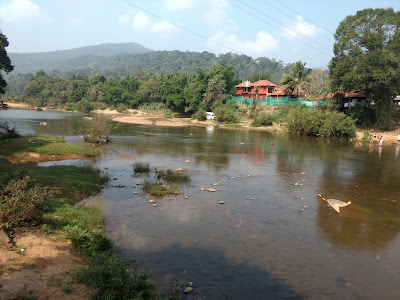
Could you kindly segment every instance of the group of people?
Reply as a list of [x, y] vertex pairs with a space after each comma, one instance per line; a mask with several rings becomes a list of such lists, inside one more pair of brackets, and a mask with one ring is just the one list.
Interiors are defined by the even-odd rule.
[[[383, 144], [383, 135], [380, 134], [376, 135], [378, 134], [374, 134], [374, 138], [378, 138], [379, 140], [379, 146], [382, 146]], [[399, 135], [400, 137], [400, 134]]]

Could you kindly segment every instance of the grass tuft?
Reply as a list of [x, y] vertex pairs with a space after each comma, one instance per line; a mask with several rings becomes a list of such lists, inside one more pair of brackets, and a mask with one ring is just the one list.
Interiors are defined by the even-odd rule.
[[179, 194], [179, 192], [177, 188], [176, 187], [166, 186], [162, 184], [164, 183], [159, 182], [155, 182], [145, 181], [143, 188], [144, 191], [152, 195], [158, 196], [162, 196], [170, 194]]
[[159, 171], [157, 177], [160, 179], [164, 180], [169, 183], [186, 183], [191, 181], [190, 177], [187, 173], [180, 171], [174, 171], [170, 169], [166, 169], [168, 170], [163, 170]]
[[133, 163], [134, 172], [137, 173], [148, 173], [150, 170], [149, 164], [147, 163], [143, 163], [139, 162], [134, 164]]

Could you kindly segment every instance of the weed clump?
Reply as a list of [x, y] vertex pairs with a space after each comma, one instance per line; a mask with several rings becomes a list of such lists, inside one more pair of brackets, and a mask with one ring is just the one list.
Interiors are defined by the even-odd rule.
[[86, 270], [80, 270], [78, 273], [78, 279], [87, 285], [93, 286], [97, 292], [93, 297], [93, 299], [153, 299], [155, 295], [156, 291], [154, 283], [151, 279], [152, 273], [148, 271], [144, 272], [140, 272], [138, 269], [138, 264], [119, 255], [115, 254], [105, 254], [104, 253], [95, 256], [92, 260], [90, 267]]
[[148, 173], [150, 170], [149, 164], [147, 163], [142, 163], [138, 162], [133, 165], [134, 171], [136, 173]]
[[174, 171], [170, 169], [166, 169], [168, 170], [162, 170], [158, 172], [157, 177], [160, 179], [164, 180], [169, 183], [186, 183], [191, 181], [190, 176], [183, 172], [179, 171]]
[[143, 190], [146, 192], [152, 195], [158, 196], [162, 196], [170, 194], [179, 194], [179, 191], [174, 187], [164, 185], [162, 182], [153, 182], [147, 181], [144, 183]]

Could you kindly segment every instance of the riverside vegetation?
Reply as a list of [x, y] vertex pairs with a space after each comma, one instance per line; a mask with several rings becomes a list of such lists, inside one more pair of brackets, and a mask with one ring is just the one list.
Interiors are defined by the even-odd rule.
[[[139, 265], [127, 260], [120, 255], [116, 253], [111, 241], [103, 230], [104, 218], [98, 206], [84, 205], [77, 209], [71, 205], [84, 198], [99, 193], [101, 186], [109, 179], [90, 166], [62, 166], [40, 167], [28, 162], [20, 163], [17, 158], [23, 153], [31, 153], [36, 150], [40, 152], [45, 148], [44, 155], [59, 156], [69, 154], [70, 150], [91, 155], [99, 153], [97, 149], [87, 153], [87, 147], [76, 146], [72, 148], [64, 147], [61, 154], [58, 147], [52, 149], [51, 145], [63, 144], [61, 139], [45, 137], [25, 137], [12, 139], [1, 139], [0, 178], [0, 225], [9, 233], [31, 228], [41, 229], [48, 234], [55, 236], [64, 236], [71, 240], [76, 249], [84, 256], [90, 259], [90, 267], [86, 270], [82, 269], [77, 274], [75, 279], [95, 288], [94, 299], [153, 299], [160, 295], [151, 278], [151, 271], [139, 271]], [[64, 288], [66, 292], [71, 290], [70, 284]], [[15, 163], [9, 162], [10, 157]]]

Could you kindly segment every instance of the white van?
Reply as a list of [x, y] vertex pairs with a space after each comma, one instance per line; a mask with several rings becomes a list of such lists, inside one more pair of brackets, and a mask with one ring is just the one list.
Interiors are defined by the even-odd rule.
[[206, 112], [206, 119], [209, 120], [215, 120], [216, 117], [214, 113], [212, 112]]

